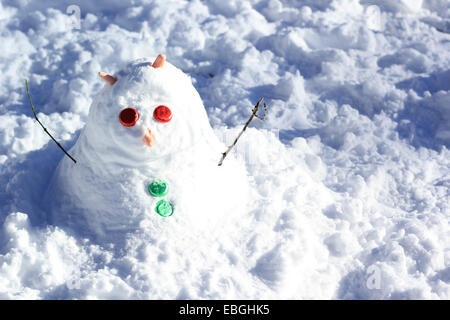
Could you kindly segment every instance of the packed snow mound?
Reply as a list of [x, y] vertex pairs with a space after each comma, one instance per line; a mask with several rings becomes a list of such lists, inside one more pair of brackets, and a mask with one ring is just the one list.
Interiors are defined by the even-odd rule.
[[[230, 156], [222, 167], [217, 167], [218, 160], [225, 147], [216, 137], [209, 123], [207, 115], [199, 95], [186, 74], [166, 61], [162, 67], [156, 68], [151, 66], [153, 59], [141, 59], [132, 63], [115, 75], [116, 82], [112, 85], [107, 84], [94, 100], [90, 109], [87, 122], [74, 146], [69, 152], [77, 160], [76, 164], [68, 157], [63, 158], [57, 169], [44, 199], [44, 204], [51, 213], [49, 221], [57, 225], [69, 227], [77, 233], [95, 238], [115, 241], [127, 232], [136, 231], [146, 220], [153, 226], [152, 235], [156, 237], [174, 227], [179, 232], [184, 233], [203, 228], [203, 232], [211, 231], [212, 227], [245, 210], [249, 190], [245, 168]], [[159, 201], [168, 201], [175, 212], [174, 216], [168, 217], [157, 216]], [[153, 194], [149, 188], [152, 183], [158, 186], [165, 182], [163, 194]], [[170, 118], [160, 120], [157, 111], [162, 108], [170, 113]]]
[[[450, 299], [450, 151], [450, 61], [449, 56], [450, 4], [449, 0], [352, 0], [146, 1], [1, 0], [0, 6], [0, 69], [0, 257], [0, 297], [12, 299], [132, 299], [237, 299], [241, 298], [294, 299]], [[211, 125], [222, 144], [212, 155], [215, 168], [221, 154], [234, 140], [261, 96], [269, 106], [266, 121], [253, 120], [219, 170], [211, 173], [191, 166], [201, 179], [235, 167], [235, 162], [244, 164], [250, 187], [246, 208], [240, 206], [230, 215], [213, 216], [210, 222], [202, 210], [183, 216], [181, 199], [196, 200], [192, 205], [202, 205], [210, 191], [205, 189], [218, 185], [210, 181], [197, 193], [178, 183], [189, 174], [177, 168], [181, 176], [171, 176], [166, 200], [177, 202], [172, 217], [155, 216], [147, 186], [156, 172], [145, 165], [149, 150], [142, 145], [139, 120], [134, 127], [123, 128], [118, 120], [119, 100], [111, 102], [111, 108], [91, 119], [90, 107], [100, 103], [93, 98], [111, 99], [120, 86], [108, 87], [98, 76], [99, 71], [133, 78], [124, 63], [148, 56], [147, 62], [163, 51], [170, 62], [190, 78], [202, 101]], [[119, 230], [108, 232], [116, 237], [105, 241], [101, 214], [84, 219], [85, 211], [74, 214], [62, 206], [52, 214], [40, 205], [58, 166], [79, 167], [93, 158], [95, 172], [87, 174], [100, 189], [75, 190], [65, 179], [82, 180], [70, 169], [56, 193], [84, 195], [80, 205], [92, 207], [86, 194], [97, 200], [101, 192], [110, 202], [101, 203], [104, 207], [133, 201], [146, 210], [123, 208], [130, 220], [123, 223], [121, 213], [108, 222], [120, 222]], [[39, 119], [66, 149], [83, 150], [75, 166], [35, 122], [24, 88], [24, 78], [29, 80], [30, 90]], [[177, 145], [194, 140], [205, 126], [185, 127], [192, 134], [171, 142]], [[130, 65], [139, 75], [129, 86], [144, 84], [143, 72], [162, 73], [151, 69], [138, 69], [137, 62]], [[105, 172], [97, 163], [105, 161], [107, 168], [121, 167], [105, 180], [99, 179]], [[60, 210], [62, 217], [56, 226], [47, 219]], [[175, 167], [169, 146], [160, 152]], [[104, 152], [88, 155], [95, 142]], [[104, 121], [105, 131], [94, 129], [96, 122]], [[68, 8], [79, 5], [80, 19]], [[192, 230], [190, 222], [206, 223], [208, 231], [201, 224]], [[226, 200], [236, 205], [241, 202], [230, 195]], [[241, 189], [238, 182], [224, 190]], [[71, 196], [65, 206], [75, 209]], [[92, 133], [88, 139], [83, 138], [91, 125]], [[138, 94], [135, 101], [150, 99]], [[122, 151], [111, 155], [106, 148]], [[207, 145], [202, 136], [197, 145]], [[138, 214], [149, 209], [152, 215]], [[146, 120], [153, 118], [149, 109]]]
[[[196, 155], [193, 151], [198, 144], [206, 144], [206, 147], [215, 148], [219, 147], [219, 141], [215, 138], [200, 97], [188, 76], [167, 61], [162, 68], [154, 68], [150, 65], [153, 60], [144, 58], [137, 60], [115, 75], [119, 80], [112, 86], [107, 85], [94, 100], [89, 110], [88, 120], [85, 128], [80, 137], [80, 146], [73, 151], [89, 156], [96, 153], [102, 162], [122, 167], [145, 168], [153, 161], [165, 158], [175, 158], [179, 152], [191, 151], [200, 162], [202, 154]], [[131, 107], [138, 111], [138, 120], [135, 125], [128, 127], [120, 124], [119, 115], [122, 110]], [[170, 108], [172, 116], [169, 122], [159, 122], [154, 116], [154, 111], [160, 104]], [[149, 128], [155, 137], [156, 143], [149, 148], [141, 140]], [[212, 154], [217, 150], [211, 149]]]

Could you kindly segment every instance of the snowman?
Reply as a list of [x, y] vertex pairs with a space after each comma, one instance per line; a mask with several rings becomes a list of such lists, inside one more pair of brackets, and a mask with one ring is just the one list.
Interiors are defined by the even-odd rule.
[[76, 160], [76, 164], [66, 156], [60, 162], [45, 193], [44, 204], [47, 208], [50, 222], [84, 236], [100, 241], [114, 242], [131, 233], [144, 230], [156, 237], [165, 233], [202, 234], [217, 232], [227, 220], [244, 213], [249, 189], [245, 167], [233, 157], [228, 157], [223, 166], [217, 166], [217, 161], [224, 149], [212, 130], [200, 97], [186, 74], [166, 61], [165, 55], [160, 54], [156, 59], [140, 59], [129, 64], [113, 76], [100, 71], [99, 75], [107, 84], [92, 102], [87, 121], [76, 143], [69, 152]]

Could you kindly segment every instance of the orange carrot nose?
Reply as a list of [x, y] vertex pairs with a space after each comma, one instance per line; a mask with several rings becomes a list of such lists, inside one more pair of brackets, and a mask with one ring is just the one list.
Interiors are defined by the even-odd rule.
[[144, 136], [143, 139], [143, 141], [147, 146], [152, 147], [154, 144], [155, 139], [153, 134], [150, 129], [147, 129], [147, 131]]

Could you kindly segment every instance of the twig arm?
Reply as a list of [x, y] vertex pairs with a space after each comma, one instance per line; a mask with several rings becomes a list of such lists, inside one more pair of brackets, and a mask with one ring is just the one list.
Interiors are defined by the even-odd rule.
[[28, 98], [30, 102], [33, 113], [35, 118], [40, 125], [44, 130], [57, 145], [60, 149], [61, 148], [64, 153], [75, 163], [77, 162], [71, 155], [66, 152], [66, 151], [60, 144], [48, 131], [40, 121], [37, 116], [35, 110], [34, 106], [31, 99], [28, 86], [27, 79], [25, 79], [25, 83], [27, 92]]
[[244, 132], [254, 117], [258, 118], [260, 120], [265, 120], [266, 116], [267, 107], [265, 103], [264, 104], [264, 115], [265, 116], [261, 117], [256, 114], [262, 101], [263, 101], [263, 96], [257, 103], [255, 107], [253, 108], [252, 113], [250, 117], [245, 124], [243, 128], [238, 135], [232, 144], [227, 149], [223, 154], [222, 152], [222, 157], [219, 162], [217, 166], [221, 166], [224, 160], [227, 155], [236, 144], [238, 140]]

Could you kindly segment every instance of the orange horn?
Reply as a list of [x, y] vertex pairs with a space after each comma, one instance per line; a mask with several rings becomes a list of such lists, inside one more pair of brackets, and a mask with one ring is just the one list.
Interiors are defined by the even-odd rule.
[[110, 75], [104, 72], [99, 72], [98, 75], [107, 83], [112, 86], [117, 80], [117, 78]]
[[166, 59], [166, 55], [164, 54], [159, 54], [151, 66], [155, 68], [159, 68], [163, 67], [164, 64]]

